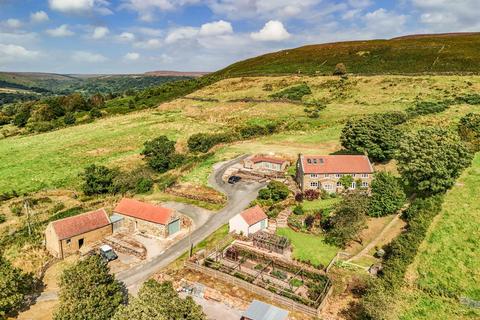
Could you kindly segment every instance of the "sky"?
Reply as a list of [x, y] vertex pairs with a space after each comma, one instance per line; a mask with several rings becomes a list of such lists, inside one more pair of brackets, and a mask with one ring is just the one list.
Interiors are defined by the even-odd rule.
[[480, 0], [296, 0], [0, 0], [0, 71], [17, 71], [96, 74], [101, 73], [139, 73], [158, 70], [199, 71], [215, 71], [237, 61], [270, 52], [310, 44], [350, 40], [388, 38], [409, 34], [470, 31], [480, 31]]

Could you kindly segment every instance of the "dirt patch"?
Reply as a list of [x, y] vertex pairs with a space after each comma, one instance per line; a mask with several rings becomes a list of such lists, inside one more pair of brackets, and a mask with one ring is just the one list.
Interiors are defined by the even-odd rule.
[[367, 224], [367, 228], [361, 231], [359, 236], [360, 242], [352, 242], [344, 251], [348, 253], [353, 255], [359, 252], [378, 235], [393, 218], [393, 216], [385, 216], [387, 217], [375, 218], [368, 218]]

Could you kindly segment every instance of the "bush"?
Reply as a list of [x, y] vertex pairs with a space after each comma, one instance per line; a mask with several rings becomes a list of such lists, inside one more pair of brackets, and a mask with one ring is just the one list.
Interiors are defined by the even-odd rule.
[[335, 69], [333, 73], [333, 75], [344, 75], [348, 72], [347, 71], [346, 67], [344, 63], [338, 63], [337, 65], [336, 63]]
[[214, 146], [221, 143], [225, 143], [230, 142], [234, 140], [234, 135], [232, 134], [224, 133], [216, 134], [198, 133], [190, 136], [187, 142], [188, 147], [191, 152], [203, 152], [203, 153], [207, 152]]
[[303, 84], [299, 85], [285, 89], [279, 92], [270, 95], [271, 98], [280, 99], [284, 99], [296, 101], [301, 101], [304, 96], [312, 94], [312, 92], [308, 85], [305, 83], [301, 83]]
[[254, 137], [261, 136], [270, 135], [278, 131], [280, 127], [281, 123], [274, 121], [267, 121], [260, 123], [258, 122], [250, 123], [245, 126], [239, 128], [238, 131], [241, 139], [249, 139]]
[[114, 185], [114, 180], [118, 174], [117, 170], [110, 169], [104, 166], [89, 165], [91, 166], [86, 167], [84, 171], [81, 175], [83, 179], [83, 183], [82, 188], [83, 192], [87, 195], [105, 194], [111, 192]]
[[294, 207], [293, 212], [296, 215], [302, 215], [304, 214], [304, 210], [302, 206], [300, 205], [298, 205]]
[[63, 120], [65, 125], [72, 125], [76, 123], [76, 118], [74, 114], [70, 112], [68, 113], [66, 113]]
[[301, 193], [297, 193], [295, 196], [295, 201], [298, 202], [303, 202], [304, 198], [304, 195]]
[[146, 193], [146, 192], [150, 191], [153, 185], [151, 169], [143, 167], [139, 167], [128, 172], [119, 172], [114, 179], [110, 192], [124, 194], [128, 192]]
[[154, 184], [152, 179], [151, 178], [143, 177], [137, 181], [135, 189], [136, 193], [140, 193], [140, 194], [149, 192], [152, 190], [153, 184]]
[[320, 195], [320, 192], [317, 190], [306, 190], [303, 195], [306, 200], [311, 201], [318, 199], [319, 199]]
[[259, 195], [258, 198], [262, 200], [271, 200], [275, 203], [286, 199], [289, 195], [290, 191], [286, 185], [280, 182], [276, 181], [272, 180], [274, 181], [270, 181], [266, 188], [259, 191]]
[[395, 213], [402, 207], [406, 200], [405, 194], [398, 180], [392, 174], [385, 172], [376, 173], [371, 185], [371, 194], [370, 205], [368, 214], [373, 217], [380, 217]]
[[425, 101], [421, 101], [414, 104], [416, 105], [407, 109], [407, 112], [410, 117], [412, 117], [430, 114], [439, 113], [444, 111], [448, 109], [452, 103], [451, 101], [441, 101], [435, 102]]
[[6, 216], [4, 214], [0, 214], [0, 224], [4, 223], [5, 221], [6, 223]]
[[480, 151], [480, 114], [474, 113], [469, 113], [460, 119], [458, 128], [458, 132], [462, 140], [466, 142], [469, 149], [473, 152]]
[[92, 108], [89, 112], [89, 117], [92, 119], [100, 118], [102, 117], [102, 113], [96, 108]]
[[149, 166], [153, 169], [158, 172], [163, 173], [180, 165], [185, 160], [184, 156], [179, 154], [175, 152], [175, 141], [171, 141], [165, 136], [161, 136], [152, 140], [151, 140], [144, 143], [144, 149], [142, 152]]

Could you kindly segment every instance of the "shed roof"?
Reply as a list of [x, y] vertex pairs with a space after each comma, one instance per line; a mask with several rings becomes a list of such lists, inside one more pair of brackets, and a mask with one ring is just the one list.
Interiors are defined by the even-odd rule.
[[54, 230], [59, 240], [63, 240], [101, 228], [109, 225], [110, 221], [106, 212], [103, 208], [95, 211], [89, 212], [55, 221], [51, 222]]
[[257, 206], [248, 209], [239, 214], [241, 215], [241, 216], [249, 226], [251, 226], [263, 220], [268, 219], [268, 217], [264, 212], [261, 207], [257, 205]]
[[253, 300], [253, 301], [242, 316], [254, 320], [286, 320], [288, 316], [288, 311], [282, 309], [275, 306], [270, 305], [257, 300]]
[[282, 165], [283, 163], [287, 162], [287, 160], [280, 158], [277, 157], [263, 156], [258, 155], [251, 158], [251, 161], [254, 163], [266, 162], [278, 164]]
[[173, 216], [173, 210], [168, 208], [157, 206], [150, 204], [138, 201], [133, 199], [123, 198], [119, 203], [114, 210], [114, 212], [120, 214], [128, 216], [146, 221], [164, 225], [167, 225], [171, 220]]
[[300, 157], [304, 174], [316, 174], [337, 173], [342, 174], [365, 173], [373, 173], [373, 168], [367, 156], [361, 155], [303, 155]]

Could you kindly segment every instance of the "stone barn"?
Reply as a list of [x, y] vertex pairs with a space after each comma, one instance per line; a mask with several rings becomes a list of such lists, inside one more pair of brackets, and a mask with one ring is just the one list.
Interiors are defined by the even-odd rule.
[[84, 246], [94, 243], [101, 240], [105, 237], [112, 234], [112, 227], [108, 215], [104, 209], [100, 209], [95, 211], [89, 212], [75, 216], [66, 218], [51, 222], [48, 225], [45, 232], [45, 239], [46, 249], [55, 257], [61, 259], [78, 251]]
[[114, 210], [114, 215], [117, 219], [116, 226], [121, 222], [121, 227], [128, 229], [131, 232], [138, 232], [160, 238], [165, 238], [180, 231], [181, 225], [180, 219], [174, 210], [142, 202], [133, 199], [123, 198], [118, 204]]
[[284, 172], [290, 164], [289, 161], [278, 157], [270, 156], [259, 155], [255, 155], [249, 157], [244, 160], [244, 168], [261, 172]]

